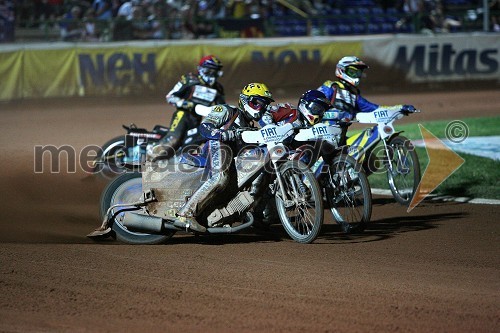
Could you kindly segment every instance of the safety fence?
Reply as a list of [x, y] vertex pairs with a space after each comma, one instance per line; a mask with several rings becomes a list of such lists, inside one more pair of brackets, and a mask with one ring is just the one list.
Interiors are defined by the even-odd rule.
[[432, 84], [457, 82], [478, 83], [483, 82], [500, 85], [500, 35], [478, 33], [445, 35], [431, 37], [411, 34], [347, 37], [269, 38], [245, 38], [186, 41], [147, 41], [92, 43], [63, 43], [8, 44], [0, 47], [0, 100], [50, 97], [93, 96], [163, 94], [186, 72], [196, 70], [197, 61], [205, 54], [216, 54], [224, 63], [224, 75], [221, 79], [229, 95], [235, 92], [248, 82], [265, 82], [275, 91], [291, 89], [303, 90], [317, 87], [327, 79], [333, 79], [335, 64], [344, 55], [357, 55], [370, 64], [367, 81], [370, 87], [388, 91], [403, 87], [410, 88], [417, 84]]

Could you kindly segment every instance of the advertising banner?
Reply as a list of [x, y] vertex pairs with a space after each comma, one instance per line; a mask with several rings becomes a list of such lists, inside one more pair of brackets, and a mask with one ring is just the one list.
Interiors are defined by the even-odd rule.
[[458, 34], [449, 34], [440, 36], [402, 35], [342, 37], [324, 37], [295, 39], [281, 38], [229, 39], [194, 41], [150, 41], [79, 44], [62, 43], [52, 44], [25, 45], [21, 47], [0, 48], [0, 100], [23, 98], [127, 95], [166, 94], [184, 73], [196, 72], [199, 59], [205, 55], [212, 54], [222, 59], [224, 75], [219, 81], [224, 85], [227, 96], [236, 96], [244, 85], [250, 82], [265, 82], [276, 95], [286, 91], [301, 92], [316, 88], [326, 80], [335, 79], [335, 66], [340, 58], [347, 55], [358, 55], [371, 66], [367, 73], [369, 86], [384, 91], [403, 87], [407, 89], [419, 83], [470, 81], [493, 80], [500, 84], [500, 35], [484, 34], [477, 36]]
[[384, 65], [384, 67], [399, 71], [411, 83], [458, 81], [463, 80], [495, 80], [500, 83], [500, 35], [494, 34], [477, 36], [456, 34], [445, 34], [433, 36], [411, 35], [402, 38], [397, 37], [381, 39], [365, 39], [363, 46], [364, 54]]
[[22, 81], [21, 77], [23, 65], [22, 53], [17, 51], [11, 51], [7, 52], [0, 52], [0, 100], [5, 100], [22, 98]]
[[264, 82], [274, 90], [302, 85], [314, 88], [333, 76], [335, 63], [346, 52], [357, 54], [361, 51], [362, 46], [360, 42], [329, 42], [321, 44], [307, 44], [259, 45], [252, 43], [241, 43], [233, 45], [215, 44], [185, 45], [158, 45], [150, 47], [138, 47], [132, 46], [101, 49], [95, 48], [79, 48], [77, 53], [79, 93], [85, 95], [120, 94], [139, 94], [155, 91], [166, 93], [182, 75], [190, 71], [195, 72], [199, 59], [204, 55], [213, 54], [220, 58], [224, 66], [224, 75], [221, 79], [228, 92], [241, 90], [244, 85], [250, 82]]
[[23, 97], [53, 97], [76, 96], [77, 91], [77, 87], [75, 79], [76, 67], [75, 49], [70, 48], [64, 49], [40, 49], [25, 51], [23, 56], [24, 64], [22, 73], [23, 93]]

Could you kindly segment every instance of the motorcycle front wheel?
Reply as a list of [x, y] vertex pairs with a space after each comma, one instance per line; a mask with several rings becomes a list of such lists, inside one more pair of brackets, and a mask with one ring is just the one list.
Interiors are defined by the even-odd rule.
[[124, 136], [122, 135], [109, 140], [103, 145], [101, 149], [98, 153], [94, 160], [93, 170], [92, 170], [94, 174], [97, 174], [107, 179], [111, 179], [122, 173], [126, 170], [124, 162], [123, 164], [123, 159], [125, 156], [124, 148], [125, 144]]
[[388, 181], [391, 192], [398, 203], [407, 206], [409, 205], [418, 186], [421, 177], [419, 160], [414, 148], [410, 140], [403, 136], [397, 136], [389, 140], [388, 145], [388, 161], [391, 165], [386, 165]]
[[276, 191], [275, 198], [277, 211], [285, 230], [292, 239], [300, 243], [310, 243], [314, 241], [320, 232], [323, 223], [324, 213], [323, 203], [320, 188], [313, 174], [305, 164], [299, 161], [288, 161], [279, 167], [279, 172], [283, 181], [283, 192], [279, 185], [279, 181]]
[[[141, 198], [143, 193], [142, 186], [142, 178], [140, 173], [135, 172], [133, 173], [125, 173], [119, 176], [107, 185], [102, 194], [100, 202], [100, 213], [103, 218], [110, 207], [116, 204], [131, 203], [136, 202]], [[131, 231], [121, 224], [120, 221], [123, 217], [123, 213], [116, 216], [112, 223], [111, 229], [115, 232], [117, 239], [123, 242], [131, 244], [158, 244], [163, 243], [172, 237], [176, 231], [166, 231], [166, 234], [157, 235]], [[116, 210], [127, 208], [128, 207], [120, 207]], [[114, 214], [114, 209], [110, 214]]]
[[341, 154], [333, 159], [328, 169], [328, 174], [323, 175], [322, 183], [328, 205], [335, 221], [342, 226], [344, 232], [349, 233], [362, 232], [371, 218], [372, 208], [372, 199], [370, 186], [366, 174], [353, 157], [345, 154]]

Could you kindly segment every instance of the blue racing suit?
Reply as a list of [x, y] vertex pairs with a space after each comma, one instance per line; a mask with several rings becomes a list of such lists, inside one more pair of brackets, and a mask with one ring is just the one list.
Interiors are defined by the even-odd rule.
[[[331, 108], [323, 115], [323, 122], [330, 124], [339, 123], [343, 130], [342, 137], [345, 141], [346, 137], [347, 127], [351, 124], [348, 122], [355, 118], [356, 114], [360, 112], [371, 112], [378, 109], [389, 110], [395, 109], [400, 110], [404, 105], [386, 106], [382, 106], [371, 102], [362, 97], [359, 89], [342, 80], [336, 81], [327, 80], [317, 89], [325, 94], [325, 96], [330, 100]], [[342, 146], [345, 142], [341, 142]]]

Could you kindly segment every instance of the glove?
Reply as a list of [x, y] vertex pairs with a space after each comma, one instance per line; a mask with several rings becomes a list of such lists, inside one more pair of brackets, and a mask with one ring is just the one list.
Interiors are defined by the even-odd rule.
[[225, 141], [223, 142], [230, 141], [236, 141], [240, 136], [239, 132], [238, 132], [234, 130], [227, 130], [222, 132], [221, 133], [221, 141]]
[[416, 108], [412, 105], [402, 105], [401, 110], [404, 113], [412, 113], [416, 111]]
[[176, 102], [176, 107], [187, 110], [191, 110], [194, 106], [194, 103], [190, 101], [187, 101], [183, 99], [180, 100]]
[[353, 115], [351, 113], [344, 111], [339, 111], [331, 109], [324, 113], [323, 120], [332, 120], [339, 121], [348, 122], [353, 119]]
[[343, 111], [336, 111], [337, 114], [335, 118], [339, 121], [342, 122], [349, 122], [352, 120], [353, 116], [351, 113]]

